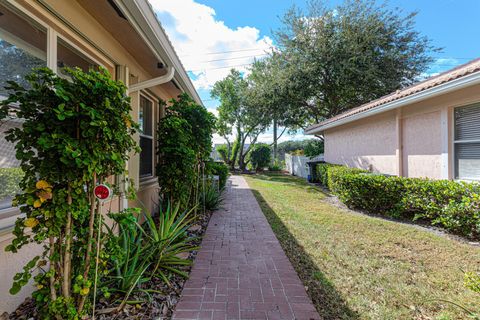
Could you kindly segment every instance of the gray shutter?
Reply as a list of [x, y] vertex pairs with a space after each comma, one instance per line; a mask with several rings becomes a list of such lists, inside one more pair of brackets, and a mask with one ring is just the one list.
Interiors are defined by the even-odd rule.
[[480, 104], [469, 106], [455, 109], [455, 156], [456, 178], [460, 179], [475, 180], [480, 180]]

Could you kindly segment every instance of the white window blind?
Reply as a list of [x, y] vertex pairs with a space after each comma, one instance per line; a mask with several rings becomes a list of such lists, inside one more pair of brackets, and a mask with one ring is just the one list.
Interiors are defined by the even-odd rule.
[[454, 138], [455, 160], [455, 174], [457, 179], [472, 180], [480, 180], [480, 104], [476, 104], [468, 106], [456, 108], [454, 114], [455, 121]]

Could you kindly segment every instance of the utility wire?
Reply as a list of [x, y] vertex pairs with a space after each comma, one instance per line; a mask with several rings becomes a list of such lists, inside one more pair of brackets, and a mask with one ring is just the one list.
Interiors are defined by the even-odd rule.
[[272, 49], [275, 48], [271, 46], [267, 48], [257, 48], [243, 49], [227, 51], [210, 52], [198, 54], [186, 55], [180, 55], [180, 57], [198, 56], [209, 55], [221, 54], [228, 53], [242, 52], [249, 51], [264, 51], [268, 49]]
[[203, 61], [199, 61], [199, 63], [205, 63], [221, 61], [235, 60], [242, 59], [257, 57], [260, 57], [268, 55], [269, 54], [261, 54], [257, 55], [252, 55], [237, 57], [228, 58], [218, 59]]

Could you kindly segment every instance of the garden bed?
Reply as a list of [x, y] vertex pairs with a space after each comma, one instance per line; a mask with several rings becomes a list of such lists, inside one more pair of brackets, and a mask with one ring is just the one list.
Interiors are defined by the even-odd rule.
[[[96, 305], [96, 319], [102, 320], [113, 319], [171, 319], [172, 314], [179, 299], [184, 285], [187, 279], [175, 274], [171, 274], [169, 279], [171, 283], [170, 287], [161, 280], [157, 278], [143, 284], [142, 287], [157, 291], [152, 293], [149, 298], [144, 294], [133, 294], [129, 300], [136, 303], [128, 303], [122, 312], [116, 313], [111, 312], [114, 308], [109, 300], [100, 297], [99, 301]], [[208, 211], [204, 214], [198, 214], [198, 218], [188, 231], [189, 236], [198, 237], [189, 244], [199, 246], [213, 212]], [[17, 320], [38, 319], [35, 304], [32, 298], [27, 298], [20, 306], [5, 319]], [[194, 250], [188, 254], [188, 259], [194, 261], [198, 251]], [[182, 267], [183, 272], [190, 273], [192, 266]]]

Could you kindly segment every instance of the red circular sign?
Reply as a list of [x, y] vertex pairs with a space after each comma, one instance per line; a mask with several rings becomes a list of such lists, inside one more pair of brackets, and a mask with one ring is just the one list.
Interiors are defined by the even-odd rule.
[[111, 193], [111, 191], [109, 187], [105, 185], [101, 184], [101, 185], [96, 186], [94, 190], [94, 193], [97, 199], [102, 200], [108, 199], [110, 197]]

